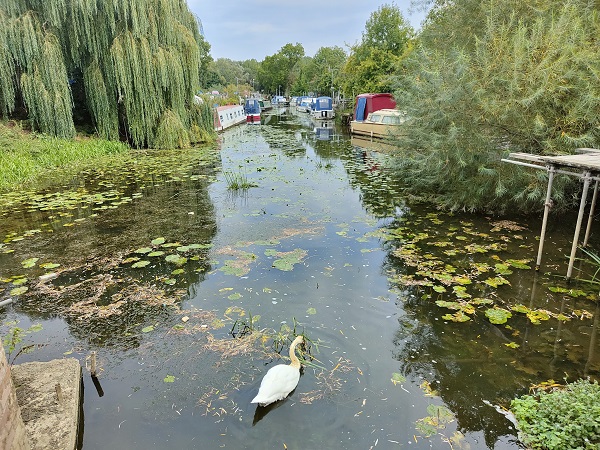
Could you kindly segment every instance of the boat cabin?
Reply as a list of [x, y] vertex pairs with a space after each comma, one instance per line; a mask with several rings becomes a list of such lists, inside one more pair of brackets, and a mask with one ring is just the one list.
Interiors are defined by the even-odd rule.
[[397, 106], [392, 94], [388, 93], [365, 93], [357, 96], [354, 110], [353, 119], [355, 121], [364, 121], [370, 113], [383, 109], [393, 109]]
[[320, 119], [330, 119], [334, 117], [333, 102], [332, 97], [322, 96], [316, 98], [315, 102], [311, 106], [311, 113], [313, 117]]
[[258, 99], [246, 99], [244, 109], [246, 116], [246, 121], [252, 123], [260, 123], [260, 119], [261, 109], [260, 104]]

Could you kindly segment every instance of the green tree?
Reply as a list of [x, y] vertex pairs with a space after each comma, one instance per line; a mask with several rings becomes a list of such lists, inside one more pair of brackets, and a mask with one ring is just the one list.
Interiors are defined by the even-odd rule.
[[40, 1], [4, 0], [0, 5], [0, 113], [6, 118], [20, 106], [21, 99], [34, 129], [61, 137], [71, 137], [75, 133], [72, 110], [73, 98], [70, 83], [79, 80], [83, 83], [82, 96], [98, 134], [107, 139], [118, 139], [121, 132], [135, 146], [153, 146], [157, 140], [185, 145], [191, 140], [200, 139], [199, 130], [209, 131], [213, 124], [198, 124], [197, 119], [207, 116], [193, 100], [199, 86], [202, 57], [206, 58], [207, 47], [199, 32], [198, 23], [183, 0], [70, 0]]
[[381, 6], [377, 11], [372, 13], [366, 24], [360, 43], [351, 47], [350, 54], [340, 76], [344, 93], [349, 97], [361, 92], [390, 92], [392, 87], [390, 75], [394, 73], [399, 63], [411, 51], [414, 31], [410, 25], [406, 22], [397, 6], [394, 4]]
[[[545, 173], [520, 168], [500, 162], [510, 151], [534, 153], [570, 153], [575, 147], [597, 146], [600, 136], [597, 125], [600, 108], [600, 56], [597, 51], [597, 32], [600, 22], [596, 9], [584, 0], [549, 0], [525, 6], [521, 3], [486, 1], [476, 7], [471, 0], [456, 0], [449, 11], [437, 10], [422, 33], [420, 46], [405, 63], [397, 78], [396, 99], [411, 119], [404, 128], [405, 134], [399, 141], [403, 157], [399, 162], [402, 175], [411, 190], [435, 199], [448, 208], [500, 212], [509, 210], [525, 212], [542, 208], [546, 185]], [[570, 206], [573, 183], [563, 177], [555, 183], [554, 198], [561, 207]], [[480, 17], [485, 10], [487, 15], [475, 37], [463, 35], [462, 30], [471, 11]], [[444, 32], [446, 46], [439, 46]], [[447, 27], [456, 22], [457, 29]], [[452, 14], [456, 21], [448, 20]]]
[[312, 64], [310, 70], [311, 77], [310, 82], [310, 90], [321, 95], [331, 95], [332, 88], [338, 85], [337, 80], [342, 68], [346, 62], [347, 56], [344, 50], [341, 47], [336, 46], [332, 47], [321, 47], [312, 59]]
[[276, 54], [265, 57], [260, 66], [258, 77], [260, 85], [268, 92], [274, 93], [279, 89], [283, 92], [289, 91], [289, 80], [290, 74], [295, 65], [304, 55], [304, 49], [302, 45], [298, 43], [294, 45], [288, 43], [281, 48]]

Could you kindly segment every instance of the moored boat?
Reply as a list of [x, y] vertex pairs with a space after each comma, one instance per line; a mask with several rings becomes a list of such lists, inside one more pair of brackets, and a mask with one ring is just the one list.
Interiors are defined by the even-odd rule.
[[243, 106], [239, 105], [224, 105], [216, 108], [215, 113], [214, 125], [216, 131], [220, 131], [233, 126], [240, 123], [244, 122], [246, 119], [246, 115]]
[[310, 112], [313, 117], [323, 120], [330, 119], [334, 118], [333, 102], [332, 97], [322, 96], [316, 98], [314, 102], [311, 106], [311, 110]]
[[354, 111], [352, 120], [359, 122], [365, 120], [370, 113], [383, 109], [393, 109], [397, 106], [392, 94], [388, 93], [366, 93], [364, 94], [359, 94], [356, 98]]
[[395, 109], [381, 109], [368, 114], [367, 118], [362, 121], [353, 120], [350, 124], [351, 132], [353, 134], [361, 135], [378, 138], [382, 138], [395, 135], [399, 132], [399, 128], [406, 119], [405, 113]]
[[260, 104], [258, 99], [246, 99], [244, 109], [246, 116], [246, 123], [256, 123], [260, 124], [261, 116], [261, 109]]

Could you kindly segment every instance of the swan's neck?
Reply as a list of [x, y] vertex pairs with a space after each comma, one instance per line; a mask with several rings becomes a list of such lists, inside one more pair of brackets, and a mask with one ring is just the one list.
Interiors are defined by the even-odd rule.
[[302, 336], [298, 336], [292, 343], [290, 347], [289, 352], [290, 359], [291, 361], [290, 366], [295, 368], [300, 369], [300, 362], [295, 353], [295, 349], [297, 345], [301, 343], [303, 341], [303, 337]]

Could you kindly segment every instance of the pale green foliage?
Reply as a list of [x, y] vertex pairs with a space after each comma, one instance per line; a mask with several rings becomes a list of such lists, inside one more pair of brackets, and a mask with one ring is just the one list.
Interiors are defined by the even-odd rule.
[[[475, 36], [464, 36], [460, 30], [443, 29], [431, 18], [420, 45], [398, 73], [395, 98], [411, 119], [404, 129], [406, 133], [399, 143], [402, 148], [401, 168], [403, 177], [413, 192], [433, 198], [448, 208], [502, 212], [506, 210], [527, 211], [543, 207], [547, 178], [545, 172], [519, 168], [499, 161], [511, 151], [535, 153], [567, 153], [578, 147], [598, 145], [599, 132], [597, 113], [600, 109], [599, 56], [597, 51], [598, 15], [592, 8], [583, 14], [585, 2], [574, 0], [563, 2], [546, 1], [542, 7], [528, 9], [510, 2], [501, 3], [501, 10], [495, 2], [473, 3], [469, 0], [454, 2], [449, 11], [440, 10], [435, 17], [447, 26], [460, 6], [470, 6], [454, 22], [464, 25], [469, 14], [479, 17], [482, 11], [487, 11], [487, 20]], [[559, 177], [555, 183], [553, 195], [559, 207], [568, 207], [573, 198], [569, 189], [574, 185], [565, 177]], [[446, 45], [441, 46], [443, 31], [446, 35]]]
[[[71, 137], [74, 133], [70, 82], [84, 82], [87, 106], [100, 136], [116, 140], [122, 131], [135, 146], [153, 146], [160, 124], [164, 125], [166, 116], [178, 116], [175, 122], [188, 129], [195, 125], [189, 112], [200, 81], [200, 67], [206, 65], [208, 48], [198, 30], [198, 24], [184, 0], [56, 0], [44, 2], [26, 2], [22, 0], [4, 0], [0, 6], [0, 18], [6, 26], [0, 27], [0, 113], [6, 116], [13, 111], [20, 91], [35, 129], [57, 136]], [[83, 79], [73, 79], [75, 73], [83, 73]], [[184, 145], [189, 139], [176, 139]]]
[[346, 95], [352, 97], [356, 94], [370, 92], [390, 92], [392, 88], [390, 75], [394, 73], [396, 67], [410, 52], [412, 48], [413, 29], [404, 19], [398, 7], [394, 4], [382, 6], [369, 17], [360, 43], [352, 47], [350, 54], [341, 73], [342, 89]]

